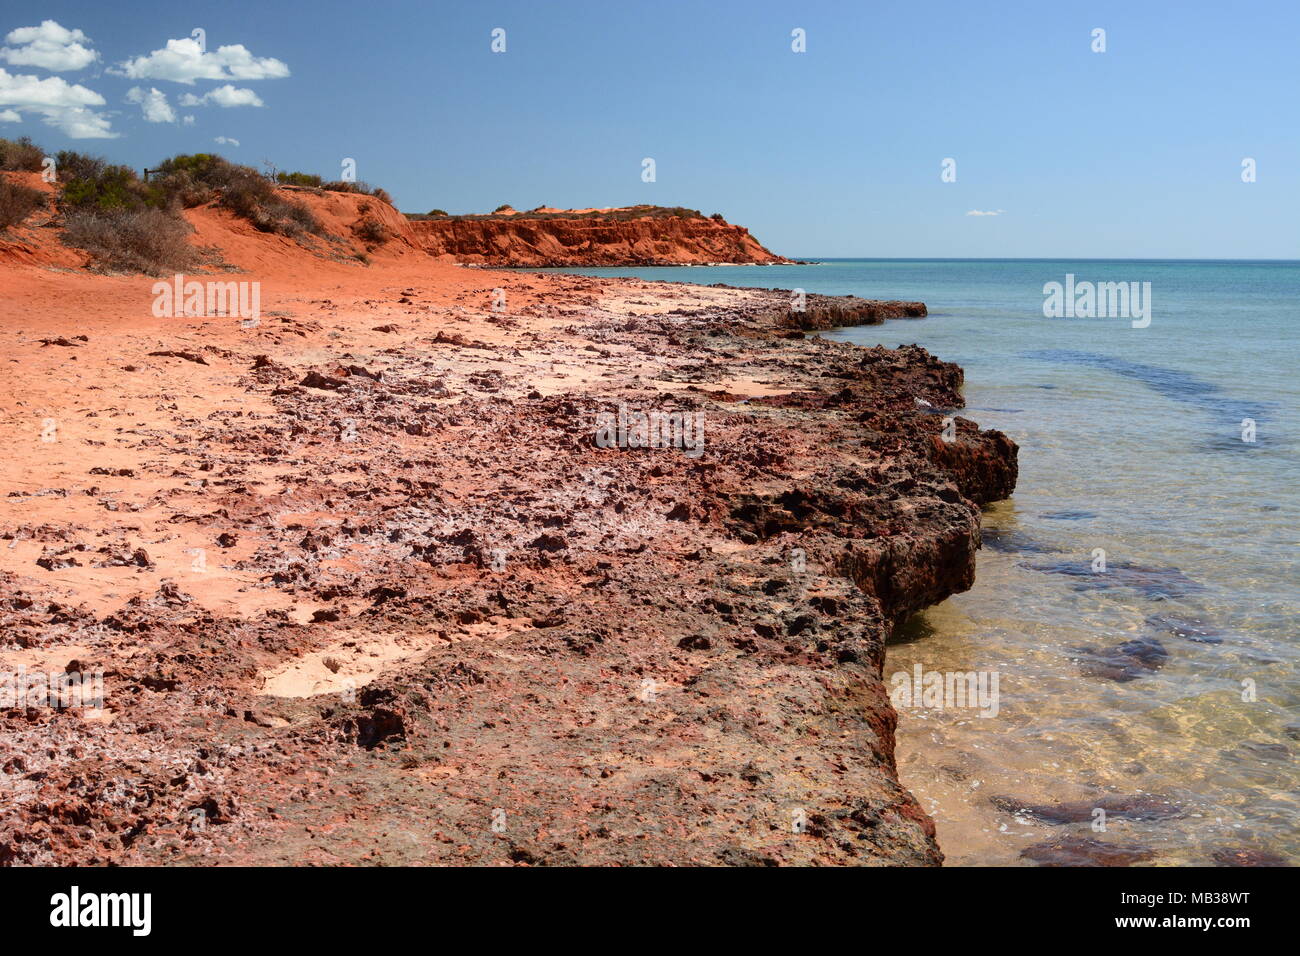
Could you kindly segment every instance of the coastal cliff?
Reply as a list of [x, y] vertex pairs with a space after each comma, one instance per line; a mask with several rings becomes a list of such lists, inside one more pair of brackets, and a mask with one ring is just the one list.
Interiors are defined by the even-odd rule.
[[791, 261], [768, 251], [743, 227], [690, 210], [663, 210], [656, 207], [633, 207], [624, 209], [535, 211], [479, 216], [420, 218], [410, 224], [418, 243], [427, 253], [461, 263], [494, 266], [550, 267], [569, 266], [647, 266], [719, 264], [773, 264]]
[[[208, 201], [191, 204], [178, 213], [190, 234], [165, 256], [152, 255], [143, 268], [157, 276], [183, 270], [184, 246], [208, 259], [215, 253], [223, 256], [225, 265], [257, 271], [270, 260], [308, 262], [313, 258], [348, 258], [364, 264], [383, 259], [431, 257], [442, 262], [491, 267], [634, 266], [729, 264], [777, 264], [791, 261], [766, 250], [744, 227], [688, 209], [647, 206], [603, 209], [561, 210], [542, 207], [524, 213], [508, 209], [485, 215], [443, 216], [402, 215], [384, 196], [289, 185], [275, 185], [265, 203], [283, 201], [300, 207], [316, 233], [295, 230], [281, 234], [232, 211], [217, 188]], [[120, 267], [120, 261], [103, 262], [69, 241], [60, 186], [43, 182], [38, 173], [0, 172], [0, 189], [15, 187], [32, 191], [40, 198], [7, 229], [0, 228], [0, 261], [57, 267]]]

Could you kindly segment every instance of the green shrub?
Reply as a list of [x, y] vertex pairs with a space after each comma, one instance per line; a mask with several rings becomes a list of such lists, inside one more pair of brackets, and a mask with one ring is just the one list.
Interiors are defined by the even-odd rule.
[[426, 215], [433, 217], [445, 217], [449, 215], [445, 210], [436, 208], [429, 211]]
[[0, 170], [38, 172], [43, 170], [44, 150], [32, 143], [30, 139], [24, 136], [16, 140], [0, 139]]
[[81, 157], [82, 162], [73, 161], [71, 178], [66, 180], [62, 195], [62, 204], [65, 209], [93, 209], [106, 212], [116, 210], [134, 210], [165, 205], [166, 198], [160, 190], [142, 182], [131, 167], [112, 165], [87, 157]]
[[0, 230], [4, 230], [11, 226], [22, 222], [35, 210], [46, 205], [46, 195], [38, 190], [18, 184], [9, 182], [0, 177]]
[[513, 208], [509, 203], [498, 206], [493, 212], [496, 213], [501, 213], [507, 210], [512, 210]]
[[290, 185], [313, 188], [321, 188], [323, 184], [322, 176], [300, 172], [278, 172], [275, 177], [277, 182], [284, 185]]

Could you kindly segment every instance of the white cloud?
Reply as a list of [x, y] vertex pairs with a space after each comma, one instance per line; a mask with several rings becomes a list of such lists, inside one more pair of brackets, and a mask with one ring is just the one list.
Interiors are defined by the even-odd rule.
[[121, 64], [121, 73], [132, 79], [162, 79], [191, 85], [197, 80], [251, 80], [281, 78], [290, 76], [289, 67], [283, 62], [273, 57], [254, 57], [248, 49], [241, 44], [219, 47], [216, 52], [204, 52], [197, 40], [190, 38], [168, 39], [165, 48], [128, 60]]
[[0, 122], [21, 122], [21, 115], [16, 111], [11, 109], [8, 109], [0, 111]]
[[0, 58], [12, 65], [19, 66], [32, 66], [54, 71], [81, 70], [98, 59], [99, 54], [88, 47], [90, 40], [80, 29], [68, 30], [53, 20], [44, 20], [40, 26], [13, 29], [5, 38], [6, 43], [13, 45], [0, 48]]
[[230, 138], [223, 136], [217, 136], [213, 141], [219, 144], [230, 145], [236, 147], [240, 147], [240, 142], [236, 139]]
[[155, 88], [151, 88], [147, 93], [139, 87], [134, 87], [127, 92], [126, 102], [140, 105], [145, 121], [152, 123], [175, 123], [177, 119], [177, 114], [168, 102], [165, 94]]
[[185, 115], [182, 119], [182, 125], [187, 126], [191, 126], [195, 124], [195, 117], [192, 115]]
[[39, 78], [33, 75], [11, 74], [0, 67], [0, 108], [9, 107], [21, 114], [25, 112], [41, 115], [45, 123], [60, 130], [71, 138], [114, 138], [119, 135], [112, 132], [109, 119], [88, 107], [103, 106], [106, 102], [101, 95], [79, 84], [71, 84], [59, 77]]
[[1003, 209], [985, 211], [976, 209], [973, 209], [968, 211], [965, 215], [970, 216], [998, 216], [1004, 213]]
[[213, 103], [221, 107], [230, 108], [242, 106], [263, 107], [265, 104], [253, 90], [246, 88], [236, 88], [230, 83], [216, 88], [201, 96], [188, 93], [182, 94], [179, 101], [182, 106], [193, 107]]
[[117, 138], [121, 135], [112, 131], [110, 121], [102, 115], [84, 108], [66, 109], [46, 116], [44, 120], [45, 124], [58, 128], [71, 139], [101, 138]]

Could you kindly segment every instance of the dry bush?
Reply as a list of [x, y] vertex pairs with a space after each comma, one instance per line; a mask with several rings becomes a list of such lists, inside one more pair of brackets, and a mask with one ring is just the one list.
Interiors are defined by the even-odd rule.
[[66, 213], [63, 239], [67, 245], [86, 250], [92, 255], [97, 265], [107, 269], [139, 272], [156, 276], [185, 271], [201, 263], [199, 252], [187, 241], [192, 229], [183, 218], [161, 209], [153, 208], [102, 210], [88, 207], [71, 209]]
[[65, 183], [80, 179], [85, 180], [96, 180], [101, 177], [108, 164], [104, 158], [73, 151], [64, 150], [59, 152], [56, 157], [56, 167], [59, 180]]
[[37, 172], [42, 171], [45, 152], [25, 136], [17, 140], [0, 139], [0, 170]]
[[362, 181], [333, 181], [324, 183], [320, 186], [323, 190], [372, 196], [392, 206], [391, 196], [383, 188], [373, 187]]
[[160, 186], [176, 202], [182, 207], [187, 209], [206, 204], [219, 198], [219, 194], [213, 187], [195, 178], [191, 172], [179, 171], [168, 177]]
[[369, 209], [364, 209], [364, 214], [352, 227], [355, 235], [366, 243], [373, 245], [380, 245], [394, 238], [395, 234], [387, 225], [371, 214]]
[[4, 230], [23, 221], [35, 210], [46, 205], [46, 197], [41, 191], [32, 188], [0, 179], [0, 230]]
[[282, 198], [269, 181], [254, 172], [252, 176], [234, 176], [221, 191], [219, 204], [232, 210], [236, 215], [246, 219], [261, 231], [294, 237], [304, 233], [322, 235], [325, 229], [306, 206]]

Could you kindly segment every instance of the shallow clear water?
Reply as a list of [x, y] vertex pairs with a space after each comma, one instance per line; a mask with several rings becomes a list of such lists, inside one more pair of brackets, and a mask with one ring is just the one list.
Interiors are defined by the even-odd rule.
[[[831, 332], [830, 337], [867, 345], [917, 343], [966, 369], [967, 416], [1020, 442], [1020, 483], [1013, 498], [987, 509], [983, 526], [1000, 540], [981, 551], [975, 588], [921, 614], [890, 649], [885, 676], [914, 671], [998, 673], [998, 713], [982, 718], [978, 709], [900, 706], [898, 755], [901, 777], [934, 816], [949, 864], [1025, 864], [1022, 849], [1066, 835], [1147, 847], [1157, 865], [1210, 864], [1216, 851], [1254, 848], [1300, 863], [1300, 743], [1297, 560], [1300, 369], [1300, 262], [833, 260], [815, 266], [564, 270], [926, 301], [930, 317]], [[1135, 329], [1127, 318], [1044, 318], [1044, 282], [1064, 282], [1067, 272], [1082, 280], [1151, 282], [1152, 321]], [[1014, 805], [1097, 800], [1103, 795], [1153, 794], [1178, 809], [1172, 818], [1137, 820], [1111, 815], [1100, 832], [1089, 819], [1051, 826]], [[1128, 670], [1089, 665], [1088, 647], [1104, 652], [1136, 638], [1155, 638], [1167, 657], [1119, 658]], [[1195, 619], [1203, 633], [1183, 636], [1160, 629], [1152, 617]], [[1092, 573], [1095, 549], [1104, 549], [1106, 573]], [[1255, 421], [1255, 442], [1243, 441], [1243, 418]], [[1059, 566], [1065, 575], [1026, 565]]]

